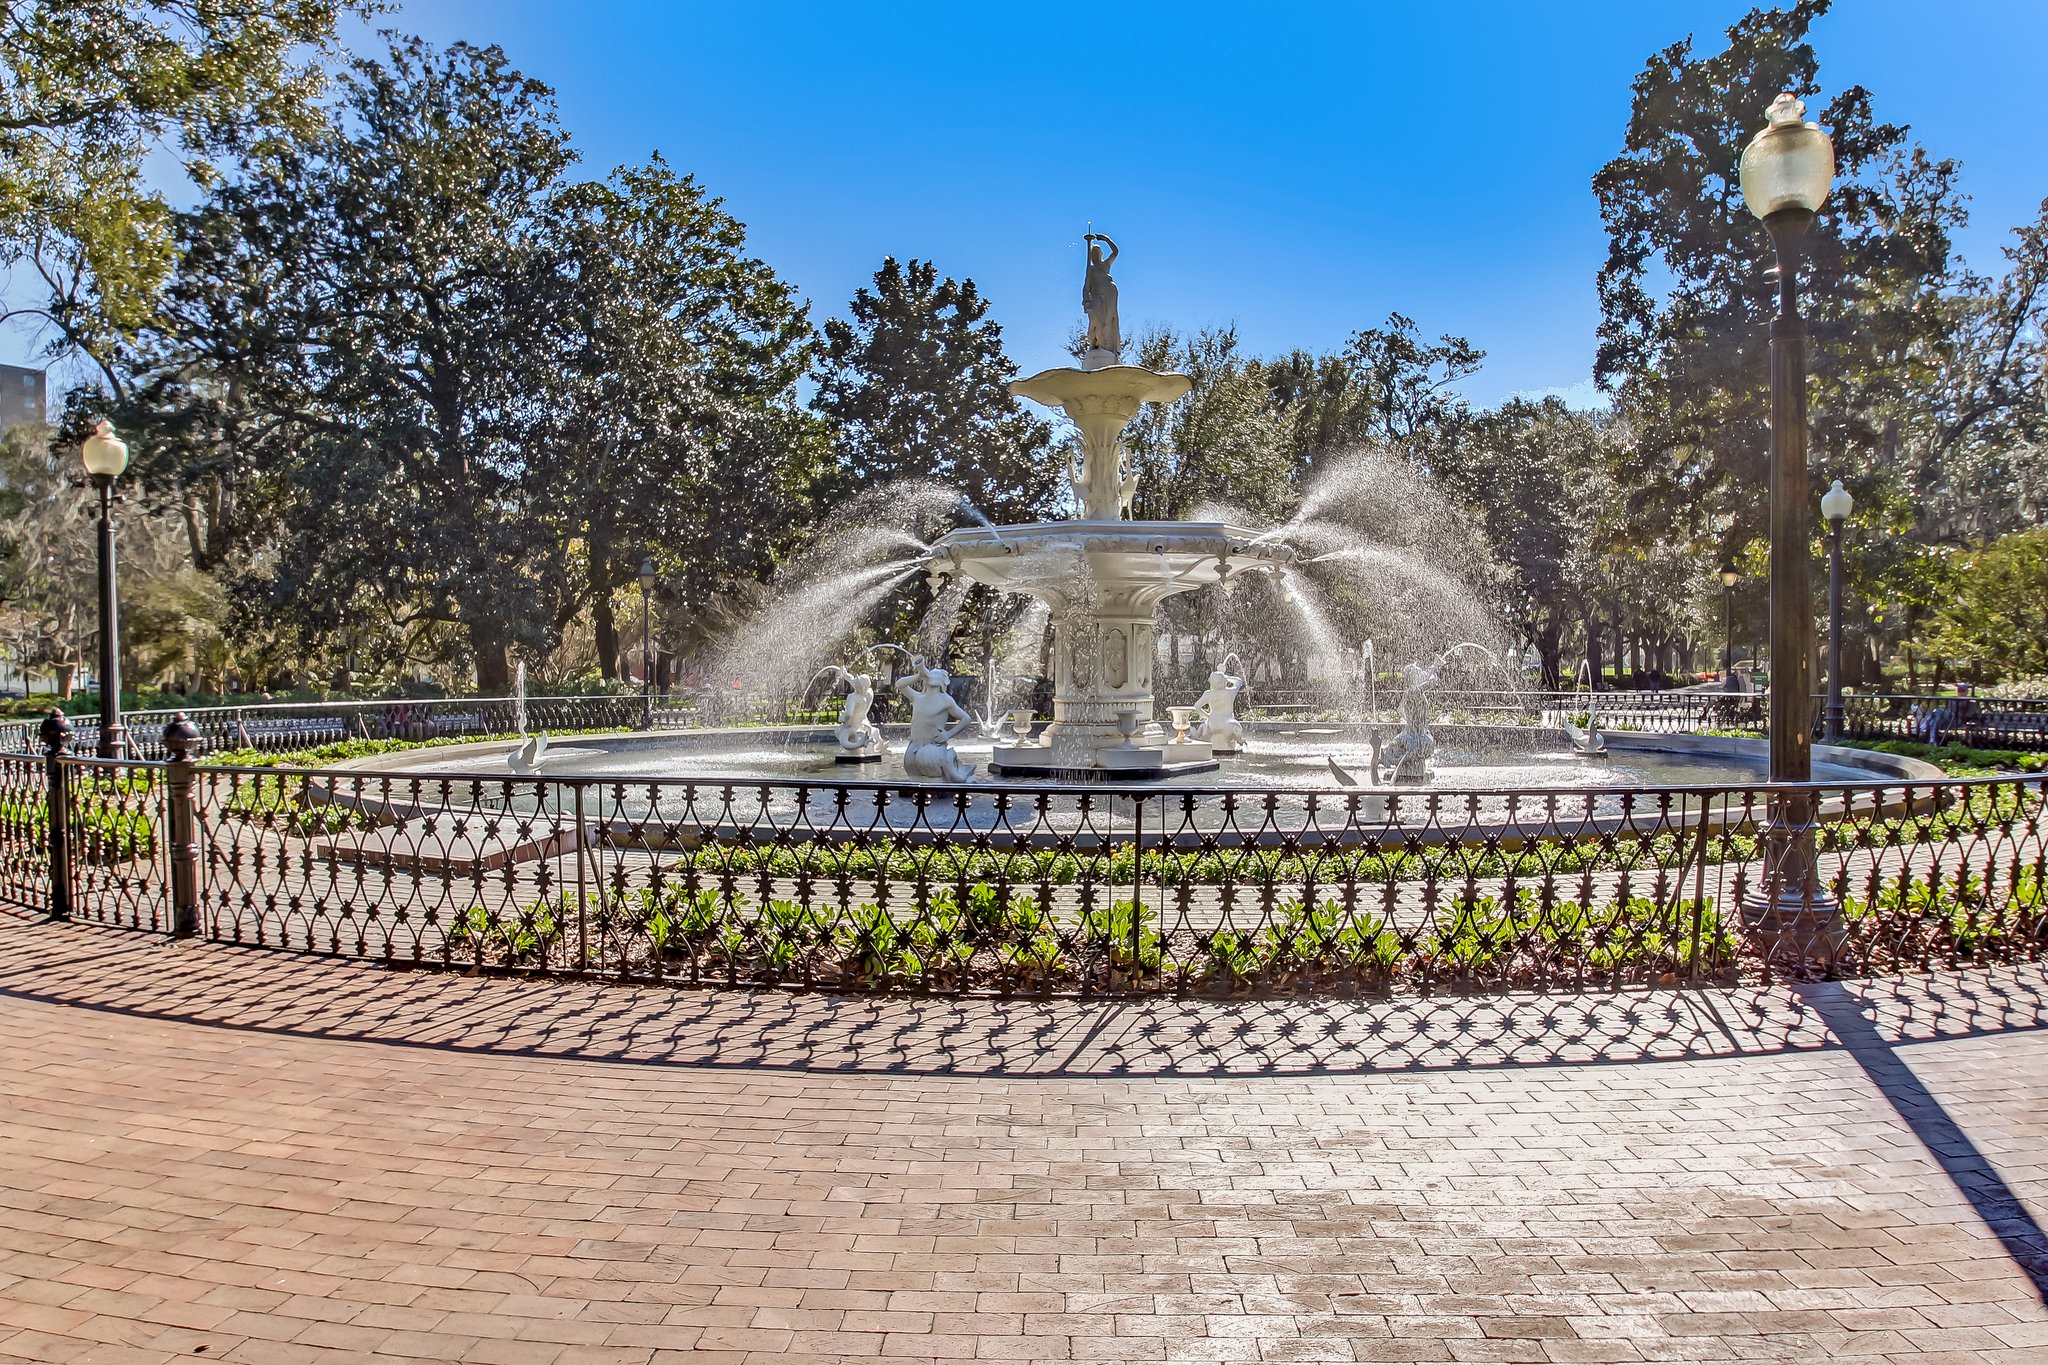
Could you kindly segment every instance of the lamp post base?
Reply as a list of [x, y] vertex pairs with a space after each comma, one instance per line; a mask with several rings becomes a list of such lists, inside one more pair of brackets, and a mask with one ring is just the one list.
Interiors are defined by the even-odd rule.
[[1739, 909], [1743, 931], [1772, 966], [1832, 969], [1846, 944], [1847, 931], [1839, 907], [1820, 880], [1816, 852], [1816, 825], [1811, 816], [1812, 797], [1804, 795], [1777, 797], [1761, 833], [1764, 855], [1763, 884], [1742, 898]]
[[1768, 962], [1778, 967], [1811, 966], [1828, 969], [1838, 960], [1846, 943], [1847, 931], [1838, 906], [1829, 901], [1794, 895], [1772, 897], [1767, 891], [1744, 899], [1739, 908], [1744, 932]]
[[126, 757], [127, 746], [126, 727], [117, 720], [110, 723], [103, 719], [98, 731], [96, 755], [102, 759], [119, 760]]

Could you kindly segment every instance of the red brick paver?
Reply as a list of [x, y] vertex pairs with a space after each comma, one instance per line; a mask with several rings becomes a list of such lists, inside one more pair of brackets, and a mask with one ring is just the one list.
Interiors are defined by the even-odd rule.
[[[1186, 1360], [2027, 1362], [2048, 1361], [2048, 1316], [2037, 1288], [1858, 1056], [1838, 1046], [1808, 998], [1764, 991], [1563, 1001], [1133, 1007], [788, 1000], [452, 978], [0, 919], [0, 1361], [534, 1362], [874, 1359]], [[1865, 990], [1874, 1031], [2035, 1219], [2048, 1220], [2048, 971], [2032, 968]], [[1517, 1064], [1547, 1046], [1549, 1056], [1627, 1058], [1628, 1064]]]

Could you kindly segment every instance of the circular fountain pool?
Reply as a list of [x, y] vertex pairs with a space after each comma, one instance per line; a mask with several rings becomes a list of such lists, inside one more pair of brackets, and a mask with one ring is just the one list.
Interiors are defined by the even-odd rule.
[[[1765, 757], [1762, 742], [1658, 735], [1611, 734], [1606, 759], [1578, 755], [1557, 731], [1517, 727], [1440, 726], [1431, 789], [1468, 791], [1653, 788], [1675, 786], [1749, 786], [1765, 780]], [[875, 783], [925, 785], [902, 771], [900, 733], [891, 733], [891, 754], [876, 763], [837, 763], [830, 731], [800, 727], [577, 737], [551, 743], [541, 773], [550, 778], [620, 781]], [[1370, 738], [1363, 727], [1324, 724], [1253, 725], [1247, 751], [1221, 759], [1219, 769], [1140, 782], [1143, 789], [1343, 790], [1331, 763], [1360, 776], [1370, 768]], [[415, 774], [487, 779], [513, 777], [508, 760], [517, 742], [499, 741], [392, 754], [348, 766]], [[1099, 785], [1120, 775], [1105, 773], [1094, 781], [987, 777], [991, 742], [959, 742], [960, 757], [977, 766], [977, 785], [994, 790]], [[1891, 763], [1870, 766], [1880, 756], [1839, 754], [1844, 761], [1815, 760], [1814, 781], [1851, 782], [1903, 775]]]

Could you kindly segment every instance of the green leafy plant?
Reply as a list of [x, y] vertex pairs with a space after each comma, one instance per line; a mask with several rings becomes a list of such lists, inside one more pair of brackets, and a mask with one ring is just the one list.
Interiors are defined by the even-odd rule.
[[473, 903], [449, 924], [445, 937], [451, 956], [468, 956], [481, 965], [546, 966], [563, 924], [575, 915], [567, 897], [559, 896], [517, 909], [492, 909]]

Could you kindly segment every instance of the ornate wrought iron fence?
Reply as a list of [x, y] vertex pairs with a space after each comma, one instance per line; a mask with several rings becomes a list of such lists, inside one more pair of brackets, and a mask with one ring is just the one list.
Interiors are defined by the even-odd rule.
[[[72, 885], [63, 851], [52, 857], [51, 798], [53, 765], [44, 758], [12, 753], [0, 755], [0, 903], [46, 914], [68, 914], [67, 896]], [[60, 827], [58, 837], [65, 837]]]
[[[0, 756], [0, 898], [28, 910], [53, 911], [61, 884], [74, 915], [122, 925], [387, 962], [721, 986], [1025, 994], [1494, 992], [1708, 984], [1767, 976], [1782, 946], [1743, 926], [1764, 871], [1760, 835], [1776, 788], [1677, 787], [1640, 791], [1262, 791], [1151, 787], [910, 787], [862, 781], [595, 781], [197, 765], [184, 756], [197, 737], [174, 730], [168, 763]], [[2048, 945], [2043, 826], [2048, 777], [1816, 787], [1818, 874], [1841, 913], [1798, 947], [1806, 969], [1855, 974], [2039, 955]], [[49, 839], [53, 772], [62, 837]]]
[[169, 847], [169, 815], [164, 764], [141, 761], [112, 762], [95, 758], [70, 757], [59, 760], [68, 806], [62, 829], [67, 845], [63, 861], [70, 875], [69, 902], [71, 917], [128, 928], [165, 932], [173, 928], [172, 907], [166, 873]]

